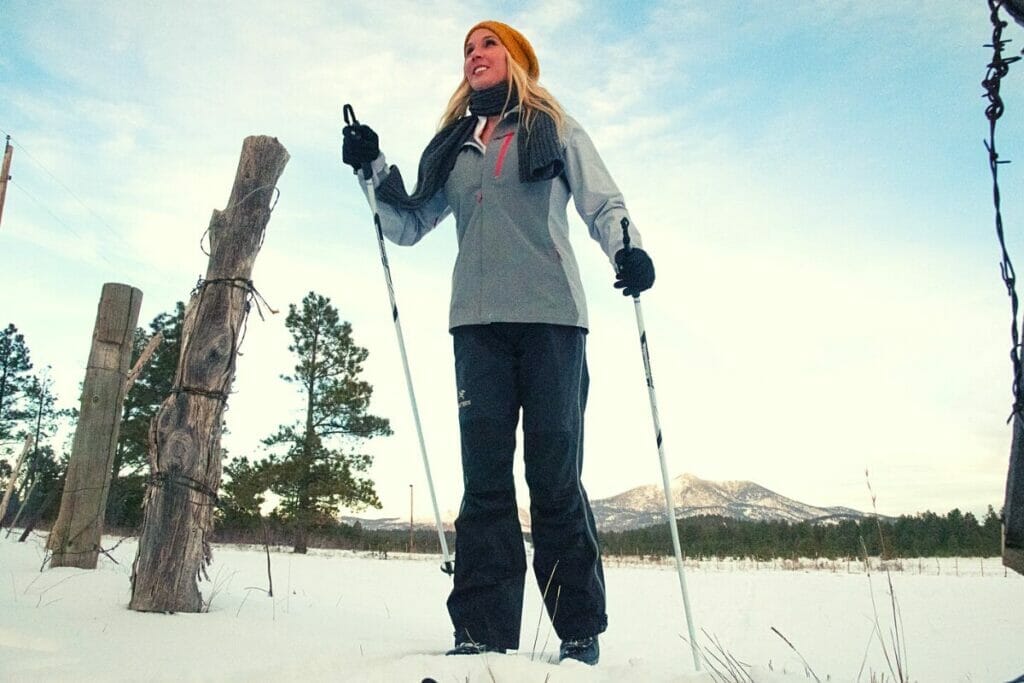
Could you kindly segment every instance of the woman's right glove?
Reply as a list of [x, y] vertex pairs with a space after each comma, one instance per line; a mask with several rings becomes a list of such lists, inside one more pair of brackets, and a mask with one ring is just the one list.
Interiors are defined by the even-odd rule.
[[356, 172], [364, 165], [374, 161], [380, 153], [378, 135], [366, 124], [358, 124], [348, 125], [343, 128], [343, 145], [342, 154], [343, 162], [353, 167]]

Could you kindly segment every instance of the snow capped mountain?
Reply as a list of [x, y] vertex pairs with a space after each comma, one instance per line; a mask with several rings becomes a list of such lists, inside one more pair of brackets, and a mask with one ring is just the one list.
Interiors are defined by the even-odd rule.
[[[365, 518], [350, 516], [340, 516], [340, 521], [346, 524], [353, 525], [358, 522], [366, 530], [408, 530], [410, 522], [409, 518], [392, 517], [374, 518]], [[447, 531], [455, 531], [454, 523], [458, 513], [453, 510], [441, 511], [442, 526]], [[416, 529], [436, 529], [436, 522], [434, 517], [428, 518], [415, 518], [412, 525]], [[529, 532], [530, 528], [530, 515], [527, 509], [519, 507], [518, 511], [520, 523], [524, 531]]]
[[[712, 515], [757, 521], [835, 521], [845, 519], [858, 519], [866, 515], [854, 509], [840, 507], [817, 507], [788, 498], [750, 481], [731, 481], [715, 482], [701, 479], [691, 474], [683, 474], [670, 481], [670, 485], [677, 518]], [[614, 496], [591, 501], [596, 523], [600, 531], [621, 531], [665, 523], [665, 495], [661, 485], [649, 485], [634, 488]], [[408, 530], [409, 520], [400, 518], [367, 519], [354, 517], [342, 517], [341, 521], [351, 525], [358, 521], [365, 529]], [[441, 515], [445, 529], [454, 530], [455, 511], [448, 511]], [[525, 532], [530, 530], [530, 517], [528, 509], [519, 508], [520, 522]], [[414, 519], [414, 526], [434, 528], [436, 523], [431, 519]]]
[[[670, 481], [670, 488], [677, 518], [712, 515], [757, 521], [827, 521], [862, 518], [864, 513], [845, 507], [817, 507], [788, 498], [750, 481], [732, 481], [716, 482], [704, 480], [690, 474], [683, 474]], [[621, 531], [664, 523], [666, 514], [663, 487], [658, 484], [634, 488], [612, 497], [591, 501], [598, 528], [603, 531]]]

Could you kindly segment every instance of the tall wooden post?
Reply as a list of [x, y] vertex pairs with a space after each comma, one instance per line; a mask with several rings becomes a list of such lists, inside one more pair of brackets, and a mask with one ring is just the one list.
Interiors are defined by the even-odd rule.
[[1024, 575], [1024, 418], [1019, 414], [1015, 414], [1012, 423], [1012, 441], [1003, 512], [1003, 565], [1019, 573]]
[[13, 148], [10, 143], [10, 136], [7, 134], [6, 139], [5, 148], [2, 165], [0, 168], [0, 224], [2, 224], [2, 217], [6, 194], [8, 183], [10, 176], [9, 172], [13, 153]]
[[213, 212], [209, 229], [211, 252], [206, 278], [195, 288], [185, 313], [180, 359], [171, 395], [163, 402], [150, 426], [149, 456], [152, 475], [144, 501], [144, 520], [132, 576], [132, 596], [128, 608], [138, 611], [199, 612], [204, 604], [196, 582], [212, 559], [208, 540], [221, 477], [221, 420], [234, 377], [237, 348], [253, 292], [250, 276], [271, 214], [270, 203], [277, 182], [290, 156], [276, 138], [255, 135], [244, 140], [238, 169], [227, 208]]
[[126, 284], [108, 283], [103, 286], [97, 314], [81, 399], [80, 415], [75, 431], [59, 514], [48, 540], [48, 547], [52, 552], [51, 567], [67, 566], [94, 569], [97, 565], [111, 475], [111, 468], [117, 444], [125, 394], [125, 379], [130, 366], [133, 338], [142, 301], [142, 291]]

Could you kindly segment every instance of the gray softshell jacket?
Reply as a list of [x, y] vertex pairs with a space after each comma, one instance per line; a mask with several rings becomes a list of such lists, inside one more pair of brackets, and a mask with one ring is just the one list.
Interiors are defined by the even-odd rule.
[[[498, 123], [486, 147], [479, 139], [483, 117], [473, 137], [466, 142], [444, 187], [417, 210], [402, 210], [378, 201], [382, 233], [398, 245], [413, 245], [451, 213], [455, 216], [459, 250], [453, 272], [449, 327], [500, 322], [543, 323], [588, 328], [587, 309], [576, 259], [570, 246], [567, 207], [570, 195], [591, 236], [614, 264], [614, 255], [622, 246], [621, 218], [629, 217], [622, 196], [585, 131], [567, 116], [564, 137], [565, 168], [561, 175], [549, 181], [522, 183], [518, 175], [518, 111], [512, 110]], [[382, 154], [371, 164], [374, 186], [378, 187], [390, 171]], [[642, 246], [630, 218], [631, 245]]]

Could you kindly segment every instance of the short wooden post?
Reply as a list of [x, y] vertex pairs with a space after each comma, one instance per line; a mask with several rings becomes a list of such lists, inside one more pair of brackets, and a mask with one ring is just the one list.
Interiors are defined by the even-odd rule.
[[[25, 542], [40, 520], [45, 511], [49, 509], [56, 497], [58, 492], [64, 488], [65, 479], [63, 476], [52, 489], [48, 491], [42, 503], [31, 515], [26, 521], [22, 534], [19, 538], [19, 542]], [[37, 482], [33, 482], [33, 489], [34, 487]], [[26, 502], [28, 501], [28, 497], [26, 497]]]
[[52, 552], [51, 567], [69, 566], [90, 569], [96, 568], [110, 483], [112, 462], [118, 441], [125, 389], [125, 378], [131, 363], [132, 341], [142, 301], [142, 291], [126, 284], [106, 283], [102, 289], [82, 393], [80, 414], [75, 433], [58, 517], [49, 536], [48, 547]]
[[25, 439], [24, 447], [12, 471], [11, 476], [0, 504], [0, 525], [1, 527], [4, 519], [5, 519], [9, 504], [23, 463], [28, 453], [32, 449], [33, 439], [33, 435], [28, 435]]
[[201, 612], [203, 605], [197, 582], [212, 558], [208, 540], [221, 477], [221, 433], [223, 412], [234, 377], [238, 343], [254, 291], [250, 277], [270, 216], [275, 186], [290, 156], [276, 138], [254, 135], [244, 140], [238, 169], [227, 208], [213, 212], [209, 229], [211, 253], [205, 280], [196, 286], [185, 313], [180, 360], [171, 395], [165, 399], [150, 426], [149, 456], [152, 474], [144, 502], [144, 519], [132, 575], [132, 593], [129, 608], [138, 611], [177, 612]]

